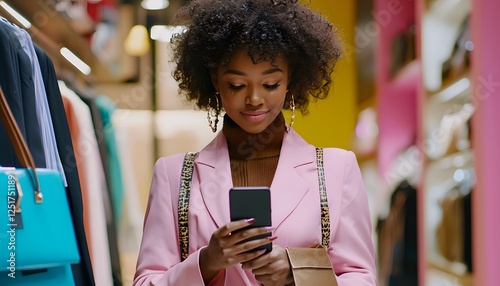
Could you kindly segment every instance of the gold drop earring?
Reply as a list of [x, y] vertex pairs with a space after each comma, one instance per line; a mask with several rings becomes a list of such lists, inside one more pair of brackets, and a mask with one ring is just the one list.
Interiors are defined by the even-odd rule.
[[[217, 130], [217, 126], [218, 126], [220, 112], [221, 108], [220, 107], [220, 103], [218, 97], [221, 94], [217, 91], [215, 94], [216, 103], [216, 107], [214, 108], [211, 107], [211, 98], [209, 98], [207, 110], [207, 117], [208, 123], [214, 134]], [[212, 117], [214, 118], [212, 122]]]
[[290, 104], [291, 116], [291, 120], [289, 125], [287, 126], [286, 127], [287, 131], [289, 131], [293, 125], [294, 123], [295, 113], [295, 106], [294, 97], [292, 93], [291, 96]]

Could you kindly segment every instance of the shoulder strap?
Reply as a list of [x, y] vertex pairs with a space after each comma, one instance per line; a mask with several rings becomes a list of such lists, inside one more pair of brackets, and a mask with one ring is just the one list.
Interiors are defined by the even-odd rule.
[[180, 183], [179, 197], [178, 204], [178, 217], [179, 237], [179, 241], [181, 257], [181, 261], [183, 261], [188, 257], [189, 253], [189, 238], [188, 215], [190, 190], [194, 165], [194, 160], [197, 154], [193, 152], [187, 152], [184, 158], [181, 174]]
[[325, 180], [324, 176], [323, 153], [323, 148], [316, 148], [316, 157], [317, 161], [318, 177], [320, 197], [321, 214], [322, 236], [322, 243], [321, 243], [323, 247], [328, 248], [330, 240], [330, 215], [327, 196]]
[[[180, 244], [181, 261], [183, 261], [189, 256], [189, 237], [188, 216], [189, 200], [191, 183], [194, 164], [194, 160], [197, 154], [193, 152], [187, 152], [184, 158], [181, 174], [178, 208], [179, 246]], [[323, 148], [316, 148], [316, 157], [317, 161], [318, 177], [320, 196], [321, 215], [322, 235], [322, 246], [328, 249], [330, 238], [330, 216], [325, 182], [324, 177], [323, 154]]]

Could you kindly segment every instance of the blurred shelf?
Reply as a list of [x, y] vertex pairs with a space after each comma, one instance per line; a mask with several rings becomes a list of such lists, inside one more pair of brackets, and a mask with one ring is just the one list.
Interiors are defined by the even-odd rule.
[[[474, 285], [474, 278], [472, 273], [466, 272], [453, 268], [453, 263], [447, 263], [429, 262], [428, 267], [429, 269], [434, 271], [436, 273], [433, 275], [439, 275], [450, 283], [449, 285], [453, 285], [470, 286]], [[448, 285], [446, 284], [440, 284], [443, 285]], [[456, 268], [461, 268], [460, 266]]]
[[452, 101], [455, 98], [462, 98], [459, 96], [470, 90], [471, 86], [470, 75], [470, 70], [468, 69], [463, 72], [453, 77], [448, 78], [443, 81], [441, 86], [438, 90], [432, 91], [426, 91], [427, 95], [430, 99], [442, 102]]
[[460, 168], [472, 164], [473, 160], [473, 149], [467, 149], [448, 154], [442, 157], [434, 158], [427, 158], [428, 165], [432, 165], [440, 168], [441, 169], [451, 169]]

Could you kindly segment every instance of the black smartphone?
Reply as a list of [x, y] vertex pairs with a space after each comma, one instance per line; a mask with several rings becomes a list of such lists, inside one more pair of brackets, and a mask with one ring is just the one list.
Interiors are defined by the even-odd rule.
[[[271, 200], [269, 187], [263, 186], [253, 186], [251, 187], [232, 187], [229, 193], [230, 199], [230, 211], [231, 221], [253, 218], [256, 219], [254, 223], [238, 231], [250, 228], [270, 226], [272, 225], [271, 216]], [[251, 251], [265, 249], [268, 254], [272, 249], [272, 243], [254, 249]], [[245, 241], [271, 236], [271, 232], [266, 234], [260, 235], [250, 238]]]

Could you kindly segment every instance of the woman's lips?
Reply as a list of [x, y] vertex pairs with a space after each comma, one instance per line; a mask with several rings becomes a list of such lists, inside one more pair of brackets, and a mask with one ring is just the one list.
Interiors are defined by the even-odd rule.
[[244, 118], [249, 121], [255, 122], [259, 122], [263, 120], [266, 116], [268, 112], [269, 111], [250, 111], [248, 112], [243, 112], [241, 113]]

